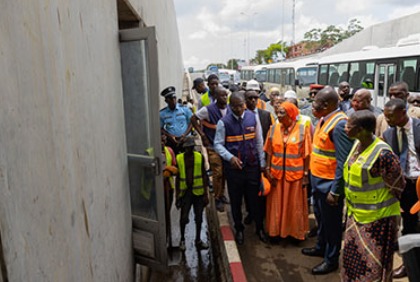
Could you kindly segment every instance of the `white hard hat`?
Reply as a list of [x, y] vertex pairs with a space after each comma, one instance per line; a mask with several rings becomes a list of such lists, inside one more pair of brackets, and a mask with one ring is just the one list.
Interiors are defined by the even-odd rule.
[[286, 99], [290, 98], [297, 99], [297, 97], [296, 92], [292, 90], [289, 90], [285, 92], [284, 97]]
[[261, 90], [258, 81], [254, 80], [249, 80], [246, 85], [246, 90], [254, 90], [259, 91]]

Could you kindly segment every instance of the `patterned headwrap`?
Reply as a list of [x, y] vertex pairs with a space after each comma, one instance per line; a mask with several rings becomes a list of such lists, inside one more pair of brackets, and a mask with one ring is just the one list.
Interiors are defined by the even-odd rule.
[[287, 114], [292, 120], [296, 120], [296, 119], [299, 114], [299, 110], [295, 105], [291, 103], [286, 101], [287, 102], [280, 103], [282, 104], [278, 106], [284, 108]]

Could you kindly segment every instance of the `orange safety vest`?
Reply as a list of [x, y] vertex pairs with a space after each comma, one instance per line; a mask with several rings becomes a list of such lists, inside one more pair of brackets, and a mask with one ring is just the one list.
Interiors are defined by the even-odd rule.
[[261, 110], [266, 110], [266, 102], [262, 100], [259, 98], [257, 102], [256, 108], [263, 109]]
[[334, 114], [323, 123], [322, 129], [320, 126], [321, 122], [318, 122], [314, 135], [313, 140], [313, 149], [311, 154], [310, 163], [311, 174], [317, 177], [331, 180], [335, 178], [335, 174], [337, 163], [335, 152], [335, 146], [330, 138], [329, 134], [334, 128], [340, 120], [346, 120], [347, 116], [341, 111]]
[[284, 146], [284, 137], [281, 129], [281, 124], [279, 123], [271, 127], [270, 142], [271, 140], [272, 152], [270, 170], [271, 174], [277, 179], [282, 179], [284, 174], [287, 181], [295, 181], [303, 178], [304, 174], [304, 159], [301, 154], [304, 143], [305, 125], [297, 122], [289, 136], [286, 142], [286, 146]]

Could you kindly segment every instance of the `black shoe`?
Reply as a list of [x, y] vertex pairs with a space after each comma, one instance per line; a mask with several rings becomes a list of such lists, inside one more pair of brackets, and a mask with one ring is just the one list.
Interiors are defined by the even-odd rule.
[[209, 245], [206, 243], [200, 240], [198, 241], [197, 242], [196, 240], [195, 245], [198, 250], [204, 250], [209, 248]]
[[269, 239], [267, 235], [264, 231], [265, 230], [260, 229], [262, 230], [257, 231], [257, 234], [260, 240], [261, 241], [266, 244], [270, 243], [269, 242]]
[[237, 231], [235, 235], [235, 240], [238, 245], [243, 245], [244, 243], [244, 235], [243, 231]]
[[244, 220], [244, 224], [249, 225], [251, 224], [253, 220], [250, 214], [248, 214], [245, 218]]
[[312, 274], [315, 275], [321, 275], [330, 273], [338, 269], [338, 263], [334, 264], [329, 264], [325, 262], [322, 262], [322, 263], [316, 266], [312, 269]]
[[303, 255], [315, 257], [324, 257], [324, 252], [313, 247], [314, 248], [303, 248], [301, 251]]

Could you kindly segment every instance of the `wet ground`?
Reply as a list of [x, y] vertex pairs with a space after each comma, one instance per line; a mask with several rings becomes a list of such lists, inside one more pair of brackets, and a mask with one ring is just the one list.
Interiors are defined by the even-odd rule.
[[203, 222], [201, 234], [201, 238], [203, 242], [207, 242], [211, 247], [207, 250], [198, 251], [194, 245], [195, 237], [195, 226], [193, 209], [191, 209], [189, 218], [190, 222], [186, 227], [185, 236], [186, 249], [184, 252], [180, 252], [178, 248], [180, 240], [179, 215], [180, 211], [173, 206], [171, 212], [172, 232], [173, 236], [172, 241], [174, 248], [174, 255], [175, 259], [171, 262], [176, 264], [169, 267], [167, 273], [159, 272], [152, 272], [150, 281], [155, 282], [159, 282], [174, 281], [178, 282], [201, 281], [209, 281], [214, 282], [218, 281], [216, 278], [212, 247], [209, 238], [207, 217], [205, 211], [203, 214]]
[[[318, 275], [316, 276], [311, 274], [311, 269], [323, 260], [317, 257], [309, 257], [301, 254], [301, 249], [305, 247], [314, 247], [317, 238], [309, 238], [303, 242], [297, 243], [287, 239], [283, 239], [278, 242], [269, 244], [265, 244], [259, 241], [259, 239], [255, 234], [255, 229], [253, 225], [248, 225], [245, 231], [245, 244], [238, 248], [247, 277], [249, 282], [255, 282], [260, 281], [269, 282], [273, 281], [280, 282], [304, 282], [311, 281], [340, 282], [339, 271], [334, 272], [327, 275]], [[398, 255], [394, 255], [394, 268], [401, 264], [401, 259]], [[394, 279], [395, 282], [408, 282], [407, 278], [403, 279]], [[310, 215], [310, 222], [311, 228], [314, 224], [313, 215]]]

